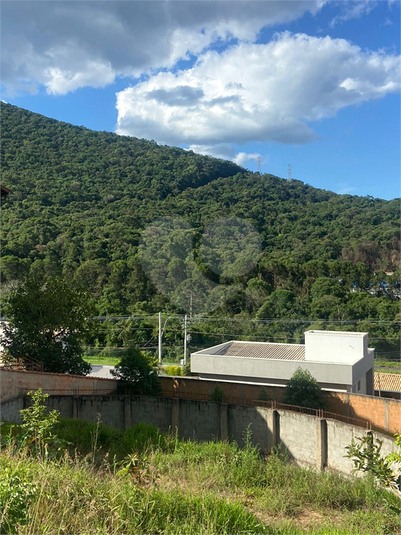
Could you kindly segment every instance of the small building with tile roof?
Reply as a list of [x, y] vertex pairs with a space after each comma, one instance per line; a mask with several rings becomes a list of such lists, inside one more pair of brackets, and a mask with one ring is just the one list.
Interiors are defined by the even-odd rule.
[[389, 397], [399, 399], [401, 399], [401, 374], [389, 373], [385, 373], [375, 372], [374, 377], [374, 383], [375, 395], [382, 397]]
[[374, 350], [368, 347], [368, 333], [311, 330], [305, 333], [305, 344], [293, 344], [239, 341], [230, 341], [191, 354], [191, 372], [197, 374], [202, 379], [274, 386], [285, 386], [294, 373], [299, 368], [308, 370], [324, 390], [373, 395]]

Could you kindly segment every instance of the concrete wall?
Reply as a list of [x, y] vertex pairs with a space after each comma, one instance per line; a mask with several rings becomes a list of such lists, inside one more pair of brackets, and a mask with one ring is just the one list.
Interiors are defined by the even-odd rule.
[[24, 408], [23, 403], [23, 397], [19, 396], [20, 397], [13, 398], [1, 403], [0, 417], [2, 421], [16, 422], [19, 421], [20, 417], [19, 411]]
[[[351, 460], [345, 457], [344, 456], [346, 452], [345, 448], [350, 444], [352, 440], [365, 435], [367, 431], [349, 424], [332, 420], [327, 420], [327, 448], [328, 466], [335, 470], [346, 473], [351, 473], [354, 466]], [[393, 443], [391, 439], [387, 437], [384, 438], [392, 443]]]
[[304, 465], [308, 464], [312, 465], [316, 465], [318, 461], [317, 456], [318, 452], [317, 439], [318, 441], [317, 430], [317, 422], [320, 420], [314, 416], [295, 412], [278, 410], [279, 415], [280, 437], [282, 448], [288, 450], [290, 456], [296, 460], [299, 464]]
[[[77, 395], [108, 394], [116, 391], [117, 381], [109, 379], [11, 370], [0, 370], [2, 401], [14, 398], [31, 390], [41, 388], [46, 392], [54, 395], [73, 394]], [[167, 397], [205, 401], [209, 400], [212, 393], [218, 384], [224, 392], [226, 402], [232, 404], [257, 406], [264, 404], [259, 401], [262, 392], [267, 395], [270, 400], [278, 402], [282, 400], [284, 389], [279, 387], [274, 387], [236, 383], [207, 381], [192, 377], [160, 377], [163, 390], [163, 396]], [[392, 399], [345, 393], [332, 393], [328, 399], [327, 411], [346, 417], [369, 420], [373, 426], [393, 434], [401, 430], [401, 401]]]
[[[217, 375], [223, 377], [236, 377], [238, 381], [246, 380], [249, 382], [260, 383], [266, 380], [278, 381], [282, 384], [287, 383], [296, 370], [299, 368], [309, 371], [318, 382], [324, 384], [337, 384], [348, 385], [351, 389], [353, 382], [353, 365], [348, 363], [338, 362], [334, 363], [298, 361], [274, 359], [254, 358], [241, 357], [222, 355], [211, 355], [196, 353], [191, 355], [191, 371], [198, 374], [202, 377], [207, 377], [211, 375]], [[346, 392], [347, 385], [343, 388]]]
[[[367, 430], [341, 422], [286, 410], [232, 405], [211, 402], [137, 396], [49, 396], [48, 409], [57, 409], [65, 417], [74, 417], [94, 422], [100, 417], [102, 422], [120, 429], [132, 427], [137, 423], [142, 422], [157, 426], [162, 432], [177, 431], [180, 438], [207, 441], [222, 439], [234, 440], [243, 447], [249, 430], [252, 443], [265, 452], [280, 444], [282, 451], [287, 451], [290, 459], [302, 466], [309, 466], [319, 469], [327, 467], [349, 475], [353, 468], [352, 461], [345, 457], [346, 448], [354, 438], [365, 436]], [[382, 452], [386, 454], [396, 450], [392, 438], [374, 432], [383, 442]]]

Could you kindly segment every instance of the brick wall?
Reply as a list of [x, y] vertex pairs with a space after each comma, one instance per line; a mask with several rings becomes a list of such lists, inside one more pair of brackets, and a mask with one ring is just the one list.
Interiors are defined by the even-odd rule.
[[[116, 391], [117, 381], [113, 379], [107, 379], [60, 374], [55, 374], [2, 369], [0, 373], [1, 377], [1, 401], [17, 397], [29, 391], [41, 388], [46, 392], [53, 395], [75, 395], [108, 394]], [[262, 390], [271, 400], [281, 402], [284, 389], [279, 387], [264, 387], [252, 385], [201, 380], [194, 377], [168, 377], [162, 376], [161, 380], [163, 391], [163, 397], [172, 397], [204, 401], [208, 400], [218, 384], [223, 391], [226, 402], [241, 405], [258, 405]], [[335, 393], [329, 396], [328, 411], [347, 417], [369, 420], [373, 426], [393, 434], [401, 431], [401, 401], [397, 400], [354, 394]]]
[[9, 400], [24, 394], [31, 390], [35, 390], [42, 388], [43, 391], [52, 395], [64, 395], [69, 394], [76, 395], [109, 394], [115, 391], [117, 386], [117, 381], [113, 379], [107, 379], [74, 375], [47, 373], [41, 372], [14, 370], [0, 369], [0, 383], [1, 401]]
[[[179, 397], [183, 399], [209, 400], [212, 393], [217, 385], [223, 390], [226, 402], [236, 404], [257, 405], [262, 392], [267, 395], [270, 400], [281, 402], [285, 389], [278, 387], [263, 387], [256, 385], [252, 385], [222, 382], [218, 383], [214, 381], [200, 380], [194, 377], [161, 377], [163, 392], [163, 396], [170, 397]], [[331, 393], [328, 397], [328, 411], [346, 417], [365, 420], [369, 420], [373, 426], [393, 434], [401, 431], [401, 401], [387, 398], [382, 398], [356, 394], [340, 393]]]

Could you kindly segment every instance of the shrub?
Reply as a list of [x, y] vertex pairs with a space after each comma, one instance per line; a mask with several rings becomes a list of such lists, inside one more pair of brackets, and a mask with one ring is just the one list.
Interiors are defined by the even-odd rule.
[[18, 525], [25, 524], [28, 518], [28, 506], [33, 499], [37, 492], [37, 488], [34, 483], [29, 482], [29, 474], [26, 473], [22, 464], [17, 468], [10, 465], [5, 466], [3, 462], [2, 471], [0, 482], [0, 498], [2, 506], [1, 517], [1, 533], [13, 534], [18, 532]]
[[293, 375], [285, 388], [283, 403], [293, 405], [312, 408], [315, 409], [324, 409], [326, 405], [324, 395], [319, 385], [308, 370], [304, 370], [298, 368]]
[[145, 395], [159, 395], [162, 389], [160, 380], [157, 374], [157, 364], [145, 355], [138, 349], [134, 347], [130, 347], [124, 352], [119, 364], [110, 372], [118, 379], [125, 382], [132, 390], [134, 394]]
[[172, 376], [178, 376], [182, 375], [182, 371], [180, 367], [178, 366], [167, 366], [165, 369], [167, 375]]

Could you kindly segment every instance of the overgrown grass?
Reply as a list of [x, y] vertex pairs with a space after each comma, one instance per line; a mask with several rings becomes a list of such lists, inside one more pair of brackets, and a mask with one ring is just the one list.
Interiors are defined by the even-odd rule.
[[175, 435], [163, 435], [154, 427], [142, 423], [125, 431], [114, 430], [99, 423], [91, 424], [77, 420], [64, 420], [53, 429], [59, 437], [71, 443], [68, 452], [59, 452], [54, 460], [35, 458], [9, 445], [1, 453], [3, 479], [1, 485], [4, 522], [8, 533], [29, 534], [154, 534], [301, 534], [394, 534], [399, 532], [399, 517], [391, 510], [392, 494], [378, 488], [368, 479], [345, 478], [333, 473], [319, 473], [290, 464], [283, 454], [274, 454], [264, 457], [251, 444], [249, 435], [242, 450], [234, 443], [223, 442], [203, 443], [179, 440]]

